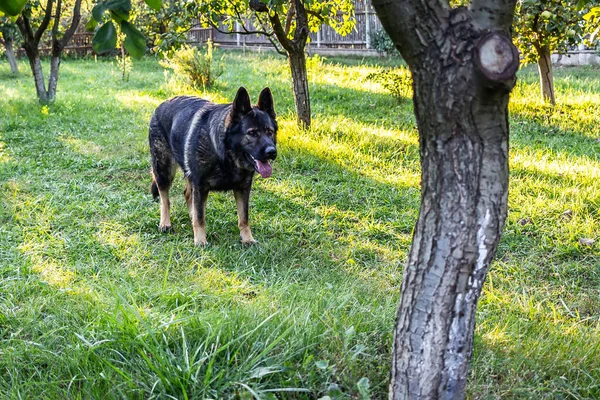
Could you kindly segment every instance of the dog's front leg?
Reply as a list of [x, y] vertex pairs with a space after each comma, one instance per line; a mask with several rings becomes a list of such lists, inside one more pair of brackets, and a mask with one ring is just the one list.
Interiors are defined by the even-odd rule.
[[190, 213], [192, 221], [194, 237], [194, 244], [197, 246], [204, 246], [208, 244], [206, 237], [205, 224], [205, 217], [206, 203], [208, 195], [208, 191], [205, 190], [196, 185], [192, 185], [192, 195]]
[[238, 225], [240, 232], [241, 243], [247, 245], [254, 244], [258, 242], [253, 238], [250, 228], [249, 223], [249, 200], [251, 187], [240, 190], [234, 190], [234, 197], [235, 197], [238, 214]]

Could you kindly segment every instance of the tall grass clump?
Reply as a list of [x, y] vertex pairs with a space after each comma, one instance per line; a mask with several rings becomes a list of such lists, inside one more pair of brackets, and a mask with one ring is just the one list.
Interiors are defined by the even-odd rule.
[[373, 72], [367, 75], [366, 79], [373, 82], [378, 83], [396, 99], [400, 104], [404, 99], [408, 99], [412, 98], [412, 78], [410, 72], [407, 68], [401, 67], [402, 68], [390, 69], [385, 69], [375, 72]]
[[200, 88], [205, 89], [211, 87], [223, 72], [223, 66], [219, 63], [215, 64], [213, 57], [213, 42], [209, 40], [204, 50], [198, 47], [184, 46], [178, 50], [171, 56], [164, 59], [161, 63], [162, 66], [173, 71], [177, 77], [186, 80], [189, 85], [195, 88]]

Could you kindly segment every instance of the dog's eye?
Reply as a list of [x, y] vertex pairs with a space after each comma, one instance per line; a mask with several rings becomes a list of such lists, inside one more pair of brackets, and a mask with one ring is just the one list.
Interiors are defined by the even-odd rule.
[[259, 131], [255, 129], [253, 129], [248, 131], [248, 135], [256, 137], [259, 136]]

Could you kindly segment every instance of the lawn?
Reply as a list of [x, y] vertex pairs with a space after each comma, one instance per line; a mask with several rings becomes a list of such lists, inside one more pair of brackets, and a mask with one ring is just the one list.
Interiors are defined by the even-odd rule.
[[[195, 92], [176, 82], [153, 58], [134, 63], [130, 80], [124, 83], [114, 60], [66, 60], [62, 63], [57, 103], [43, 107], [36, 102], [30, 73], [12, 78], [6, 61], [0, 61], [0, 360], [0, 395], [9, 399], [150, 398], [348, 398], [386, 398], [392, 329], [406, 258], [419, 205], [420, 175], [418, 139], [410, 100], [397, 101], [366, 76], [379, 68], [377, 60], [338, 59], [309, 61], [314, 127], [309, 133], [296, 129], [289, 72], [285, 59], [273, 56], [220, 53], [226, 68], [215, 89]], [[511, 100], [511, 177], [508, 220], [498, 254], [490, 272], [478, 309], [474, 357], [468, 388], [468, 398], [600, 399], [600, 244], [580, 244], [581, 239], [600, 239], [600, 69], [571, 68], [556, 70], [557, 108], [540, 104], [535, 70], [524, 69]], [[249, 215], [258, 246], [241, 247], [233, 196], [229, 193], [212, 193], [207, 204], [208, 248], [195, 248], [180, 173], [172, 194], [174, 235], [158, 232], [159, 206], [151, 199], [147, 127], [152, 111], [160, 102], [176, 94], [193, 93], [221, 102], [231, 101], [240, 84], [248, 88], [253, 101], [264, 86], [272, 87], [280, 125], [278, 153], [272, 179], [256, 179]]]

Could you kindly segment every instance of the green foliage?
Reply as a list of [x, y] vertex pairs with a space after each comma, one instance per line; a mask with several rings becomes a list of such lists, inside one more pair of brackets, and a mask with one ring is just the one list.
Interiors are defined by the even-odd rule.
[[546, 48], [551, 54], [555, 52], [563, 53], [567, 51], [569, 47], [578, 44], [581, 40], [584, 30], [582, 22], [584, 13], [581, 0], [547, 0], [543, 1], [533, 0], [523, 0], [517, 3], [513, 26], [516, 43], [521, 53], [522, 60], [526, 63], [535, 63], [539, 59], [541, 49]]
[[370, 39], [372, 48], [381, 53], [394, 54], [398, 54], [397, 50], [393, 42], [387, 33], [384, 29], [380, 29], [371, 33], [371, 37]]
[[208, 41], [205, 51], [197, 47], [183, 46], [171, 56], [160, 62], [165, 67], [172, 70], [177, 77], [185, 77], [190, 85], [196, 88], [201, 88], [205, 90], [213, 85], [215, 81], [223, 72], [223, 67], [221, 63], [214, 65], [213, 60], [213, 46], [211, 41]]
[[12, 17], [18, 16], [25, 6], [28, 0], [0, 0], [0, 12]]
[[142, 32], [147, 39], [151, 51], [161, 56], [168, 55], [179, 48], [187, 42], [187, 33], [195, 23], [198, 14], [196, 2], [193, 0], [183, 0], [181, 1], [167, 1], [158, 11], [134, 3], [135, 24]]
[[[146, 52], [146, 40], [143, 34], [132, 24], [129, 21], [132, 16], [132, 0], [101, 0], [92, 8], [92, 16], [95, 22], [102, 25], [94, 37], [94, 50], [99, 53], [107, 52], [116, 46], [118, 33], [114, 26], [113, 22], [119, 26], [121, 32], [125, 34], [124, 46], [132, 57], [138, 59]], [[163, 0], [144, 0], [146, 4], [155, 10], [160, 9]], [[95, 23], [88, 23], [87, 28], [91, 29], [95, 27]]]
[[412, 99], [412, 78], [410, 72], [407, 68], [403, 67], [402, 68], [392, 69], [385, 69], [368, 74], [366, 78], [368, 80], [379, 84], [386, 90], [400, 103], [407, 99]]
[[[237, 22], [245, 25], [245, 18], [250, 19], [252, 26], [272, 33], [273, 28], [270, 24], [269, 19], [250, 9], [248, 1], [240, 0], [210, 0], [198, 2], [201, 21], [204, 25], [218, 26], [222, 23], [228, 30], [234, 30]], [[313, 32], [317, 32], [323, 24], [329, 26], [342, 35], [349, 34], [355, 25], [354, 0], [333, 0], [319, 1], [303, 0], [303, 4], [308, 12], [308, 27]], [[293, 13], [290, 8], [291, 1], [285, 0], [277, 0], [264, 2], [268, 7], [270, 12], [278, 15], [283, 24], [285, 24], [288, 13]], [[287, 33], [289, 38], [293, 37], [296, 29], [295, 19], [290, 19], [289, 31]]]
[[102, 25], [102, 26], [93, 37], [92, 45], [95, 52], [100, 54], [115, 49], [117, 41], [117, 32], [115, 26], [112, 21], [109, 21]]
[[600, 25], [600, 7], [593, 7], [584, 17], [587, 23], [587, 29], [590, 34], [586, 39], [589, 46], [597, 46], [599, 41]]
[[[16, 43], [20, 37], [20, 33], [15, 23], [9, 18], [0, 16], [0, 44], [2, 40], [6, 41], [7, 40], [11, 40]], [[1, 53], [5, 49], [0, 49]]]

